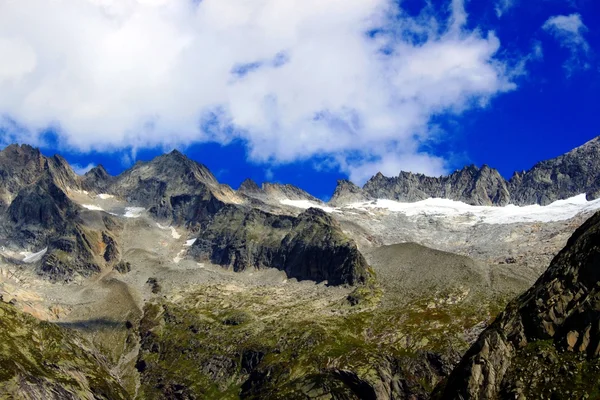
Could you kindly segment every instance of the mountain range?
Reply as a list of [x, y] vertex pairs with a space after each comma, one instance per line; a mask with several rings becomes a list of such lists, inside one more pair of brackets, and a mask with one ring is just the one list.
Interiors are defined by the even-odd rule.
[[404, 399], [592, 398], [600, 393], [597, 386], [600, 332], [597, 308], [599, 215], [600, 139], [595, 139], [561, 156], [535, 165], [531, 170], [515, 173], [508, 182], [494, 168], [469, 166], [442, 178], [402, 172], [396, 177], [374, 176], [362, 188], [341, 180], [328, 204], [291, 185], [246, 181], [236, 190], [219, 182], [208, 168], [175, 150], [112, 176], [100, 165], [80, 177], [61, 156], [48, 157], [29, 145], [11, 145], [0, 151], [0, 378], [0, 398], [53, 399], [199, 399], [203, 398]]

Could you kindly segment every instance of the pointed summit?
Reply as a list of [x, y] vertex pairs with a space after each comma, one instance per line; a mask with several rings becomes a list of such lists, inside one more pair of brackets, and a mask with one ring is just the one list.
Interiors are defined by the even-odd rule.
[[109, 191], [109, 187], [116, 179], [108, 173], [104, 167], [100, 164], [90, 170], [81, 178], [82, 184], [82, 188], [87, 191], [98, 193], [105, 193]]
[[348, 180], [338, 180], [336, 188], [333, 195], [328, 204], [332, 205], [337, 207], [353, 203], [362, 202], [368, 201], [373, 199], [359, 187], [350, 181]]
[[238, 189], [238, 191], [245, 193], [256, 193], [261, 191], [261, 189], [257, 184], [255, 181], [250, 178], [248, 178], [243, 181]]

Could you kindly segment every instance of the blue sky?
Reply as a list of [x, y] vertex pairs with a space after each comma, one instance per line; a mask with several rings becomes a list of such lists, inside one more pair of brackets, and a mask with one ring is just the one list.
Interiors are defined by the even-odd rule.
[[[147, 160], [175, 147], [208, 166], [222, 182], [236, 188], [245, 178], [294, 184], [323, 199], [332, 195], [337, 179], [350, 178], [361, 183], [380, 169], [387, 175], [395, 175], [402, 169], [438, 175], [471, 164], [489, 164], [509, 179], [514, 170], [528, 169], [539, 161], [562, 154], [600, 134], [598, 116], [600, 109], [600, 30], [600, 4], [592, 0], [566, 0], [433, 1], [406, 0], [398, 4], [386, 0], [337, 2], [257, 0], [254, 6], [240, 0], [207, 0], [192, 4], [184, 0], [135, 0], [125, 7], [116, 1], [62, 0], [52, 9], [42, 0], [24, 0], [0, 5], [0, 55], [12, 61], [0, 69], [0, 89], [5, 95], [0, 102], [0, 136], [3, 143], [18, 141], [40, 146], [45, 154], [59, 153], [82, 168], [100, 163], [116, 175], [137, 160]], [[45, 28], [57, 33], [49, 40]]]

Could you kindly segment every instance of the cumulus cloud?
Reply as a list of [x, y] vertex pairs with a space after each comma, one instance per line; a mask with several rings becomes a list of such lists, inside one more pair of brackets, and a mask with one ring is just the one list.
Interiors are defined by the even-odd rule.
[[395, 175], [400, 169], [436, 173], [444, 171], [444, 161], [419, 150], [430, 137], [430, 117], [445, 113], [460, 113], [468, 108], [485, 106], [491, 97], [514, 88], [506, 65], [496, 56], [501, 44], [493, 32], [469, 31], [465, 26], [467, 17], [462, 0], [451, 0], [448, 20], [436, 16], [447, 13], [425, 11], [417, 17], [408, 16], [392, 0], [201, 0], [21, 0], [0, 2], [0, 114], [8, 116], [21, 133], [9, 132], [14, 136], [25, 135], [28, 141], [40, 141], [39, 132], [53, 126], [63, 147], [83, 151], [162, 146], [171, 147], [209, 141], [226, 143], [239, 138], [247, 144], [249, 158], [254, 162], [283, 163], [318, 157], [335, 162], [339, 167], [360, 182], [379, 169]]
[[575, 13], [567, 16], [563, 15], [554, 16], [548, 19], [543, 25], [543, 29], [555, 37], [558, 41], [560, 46], [568, 50], [570, 54], [569, 58], [563, 65], [569, 75], [578, 69], [588, 69], [590, 66], [588, 62], [590, 47], [584, 36], [588, 29], [582, 20], [580, 14]]

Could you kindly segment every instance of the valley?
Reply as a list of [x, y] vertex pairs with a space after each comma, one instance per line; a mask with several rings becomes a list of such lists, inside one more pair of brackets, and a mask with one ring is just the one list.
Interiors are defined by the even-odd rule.
[[[141, 162], [115, 178], [99, 166], [81, 177], [59, 156], [48, 158], [32, 147], [12, 145], [0, 152], [1, 229], [0, 286], [2, 321], [0, 335], [5, 338], [0, 357], [4, 372], [0, 376], [0, 398], [36, 398], [239, 399], [429, 399], [433, 395], [449, 398], [459, 392], [465, 361], [460, 359], [508, 314], [502, 310], [537, 282], [576, 230], [600, 208], [589, 179], [573, 180], [580, 187], [543, 187], [548, 196], [539, 196], [538, 172], [523, 175], [520, 182], [532, 182], [528, 188], [490, 177], [489, 167], [444, 180], [416, 178], [401, 174], [393, 184], [377, 175], [362, 189], [342, 182], [328, 204], [291, 185], [244, 183], [237, 191], [218, 182], [208, 169], [175, 151], [147, 162]], [[578, 158], [585, 166], [598, 147], [595, 140], [552, 162], [545, 162], [536, 169], [568, 172]], [[500, 185], [503, 201], [485, 201]], [[520, 366], [531, 348], [518, 352]], [[508, 205], [511, 192], [517, 193], [517, 205]], [[577, 325], [578, 339], [588, 334]], [[55, 346], [49, 356], [47, 339]], [[14, 356], [20, 347], [24, 357]]]

